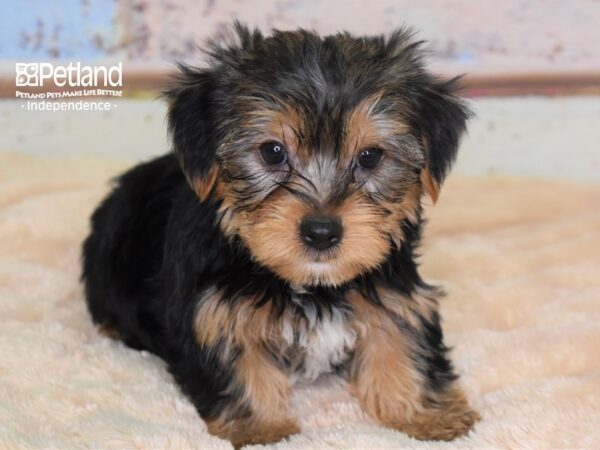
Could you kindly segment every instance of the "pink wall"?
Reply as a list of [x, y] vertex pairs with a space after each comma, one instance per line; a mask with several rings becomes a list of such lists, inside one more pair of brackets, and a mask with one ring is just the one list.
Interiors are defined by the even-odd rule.
[[273, 28], [292, 29], [298, 27], [314, 29], [322, 33], [331, 33], [340, 30], [370, 34], [389, 31], [406, 22], [418, 31], [418, 37], [429, 40], [433, 63], [441, 68], [453, 71], [485, 72], [600, 70], [600, 2], [595, 0], [376, 0], [368, 1], [344, 0], [135, 0], [118, 0], [117, 23], [119, 42], [118, 48], [132, 60], [146, 63], [170, 61], [175, 58], [195, 60], [194, 44], [221, 32], [235, 19], [266, 30]]

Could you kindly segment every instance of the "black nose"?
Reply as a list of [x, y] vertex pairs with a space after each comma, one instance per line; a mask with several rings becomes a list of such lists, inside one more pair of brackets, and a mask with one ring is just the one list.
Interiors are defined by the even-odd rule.
[[323, 250], [334, 246], [340, 242], [342, 235], [342, 226], [339, 219], [321, 216], [311, 216], [303, 219], [300, 226], [300, 232], [302, 240], [308, 245], [319, 250]]

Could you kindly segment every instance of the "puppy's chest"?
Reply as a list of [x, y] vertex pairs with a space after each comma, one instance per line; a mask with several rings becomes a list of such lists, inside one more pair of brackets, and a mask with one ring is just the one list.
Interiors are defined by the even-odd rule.
[[307, 315], [307, 319], [301, 321], [286, 319], [282, 323], [279, 354], [284, 358], [285, 364], [291, 372], [292, 381], [313, 381], [321, 375], [334, 372], [338, 367], [348, 361], [354, 350], [356, 339], [356, 331], [352, 328], [350, 319], [339, 310], [333, 309], [331, 314], [327, 313], [320, 317], [310, 311]]

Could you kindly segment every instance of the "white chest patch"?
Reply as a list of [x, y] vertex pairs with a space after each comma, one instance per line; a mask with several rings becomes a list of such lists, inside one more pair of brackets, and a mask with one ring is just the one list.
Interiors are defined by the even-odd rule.
[[340, 311], [334, 309], [331, 316], [327, 314], [318, 320], [315, 315], [308, 314], [309, 319], [306, 329], [294, 331], [289, 324], [284, 325], [283, 334], [286, 341], [290, 346], [294, 345], [300, 356], [299, 367], [292, 375], [292, 381], [303, 381], [312, 382], [321, 375], [333, 372], [335, 368], [347, 360], [354, 348], [356, 338], [356, 334]]

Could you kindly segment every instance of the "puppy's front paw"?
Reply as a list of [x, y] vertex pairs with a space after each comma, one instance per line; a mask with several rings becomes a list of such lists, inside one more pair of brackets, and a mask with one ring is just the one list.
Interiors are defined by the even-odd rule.
[[413, 412], [398, 429], [420, 440], [440, 440], [449, 441], [468, 433], [474, 425], [481, 417], [477, 412], [471, 409], [463, 393], [458, 388], [452, 388], [431, 398], [423, 405], [423, 408]]
[[236, 450], [246, 445], [263, 444], [267, 444], [276, 442], [286, 438], [291, 435], [299, 433], [300, 429], [296, 422], [291, 420], [280, 423], [262, 424], [259, 426], [255, 426], [241, 432], [240, 434], [232, 436], [231, 441]]
[[292, 419], [286, 419], [281, 421], [271, 422], [259, 422], [255, 420], [237, 420], [218, 429], [213, 425], [209, 424], [209, 432], [230, 440], [236, 450], [246, 445], [267, 444], [276, 442], [286, 438], [291, 435], [299, 433], [300, 429], [296, 421]]
[[415, 438], [421, 440], [440, 440], [449, 441], [464, 435], [468, 433], [476, 422], [481, 418], [477, 412], [471, 409], [465, 404], [458, 407], [453, 407], [446, 409], [433, 409], [414, 414], [407, 422], [400, 425], [397, 428]]

